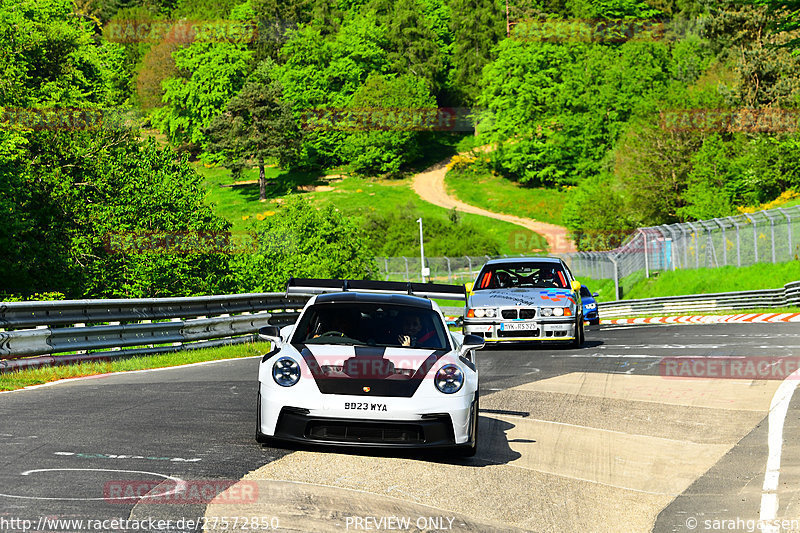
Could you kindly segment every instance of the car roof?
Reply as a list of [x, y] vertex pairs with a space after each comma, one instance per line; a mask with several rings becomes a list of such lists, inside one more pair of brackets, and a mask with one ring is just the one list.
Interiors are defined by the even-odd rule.
[[427, 299], [415, 296], [398, 294], [370, 293], [350, 291], [340, 292], [321, 294], [316, 297], [315, 304], [323, 304], [347, 302], [387, 304], [402, 305], [428, 309], [432, 309], [432, 302]]
[[494, 259], [487, 261], [486, 265], [492, 265], [508, 263], [541, 263], [562, 264], [562, 260], [556, 257], [540, 256], [536, 256], [532, 257], [511, 257]]

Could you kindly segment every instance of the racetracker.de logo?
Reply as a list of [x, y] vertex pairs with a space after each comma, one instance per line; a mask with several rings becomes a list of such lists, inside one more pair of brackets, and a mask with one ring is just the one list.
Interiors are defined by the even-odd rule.
[[258, 498], [258, 484], [251, 481], [227, 480], [196, 480], [162, 479], [160, 480], [116, 480], [105, 483], [103, 489], [104, 499], [107, 503], [118, 504], [135, 504], [139, 503], [152, 504], [206, 504], [210, 503], [221, 504], [251, 504], [256, 502]]
[[661, 376], [671, 378], [704, 378], [727, 379], [768, 380], [800, 379], [800, 357], [748, 357], [724, 356], [716, 357], [712, 356], [704, 357], [678, 356], [663, 358], [659, 364]]
[[0, 115], [0, 130], [19, 129], [38, 131], [91, 131], [101, 129], [104, 119], [104, 111], [99, 109], [71, 108], [5, 108]]
[[350, 131], [348, 132], [369, 131], [459, 131], [472, 132], [473, 126], [470, 117], [474, 111], [467, 108], [396, 108], [327, 108], [312, 109], [304, 111], [301, 116], [302, 127], [307, 130]]

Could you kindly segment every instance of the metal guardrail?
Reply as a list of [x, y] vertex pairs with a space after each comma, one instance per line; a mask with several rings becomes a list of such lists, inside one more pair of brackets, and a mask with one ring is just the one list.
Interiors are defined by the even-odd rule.
[[644, 314], [665, 314], [686, 313], [708, 311], [732, 311], [744, 309], [767, 308], [775, 308], [793, 306], [800, 306], [800, 281], [787, 284], [784, 288], [763, 290], [679, 296], [605, 302], [598, 303], [598, 307], [601, 318], [608, 318]]
[[255, 339], [254, 333], [261, 327], [269, 324], [283, 326], [294, 322], [310, 296], [298, 295], [287, 297], [282, 293], [263, 293], [176, 298], [128, 299], [16, 302], [0, 303], [0, 327], [8, 331], [0, 331], [0, 372], [30, 367], [47, 366], [94, 360], [103, 360], [247, 342]]

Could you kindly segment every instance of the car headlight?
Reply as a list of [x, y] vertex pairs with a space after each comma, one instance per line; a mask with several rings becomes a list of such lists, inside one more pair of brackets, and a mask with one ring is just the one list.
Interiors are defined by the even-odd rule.
[[596, 309], [597, 305], [596, 303], [589, 303], [584, 306], [587, 310], [592, 310]]
[[553, 308], [541, 308], [541, 316], [546, 317], [554, 316], [558, 317], [567, 316], [573, 316], [572, 310], [568, 307], [557, 307]]
[[489, 308], [485, 310], [485, 316], [488, 317], [495, 317], [497, 313], [496, 314], [496, 310], [492, 308]]
[[289, 357], [281, 357], [274, 363], [272, 373], [274, 381], [279, 385], [285, 387], [289, 387], [294, 385], [299, 381], [300, 375], [300, 366], [295, 360]]
[[437, 388], [440, 392], [447, 394], [451, 394], [459, 391], [463, 385], [464, 379], [463, 372], [454, 363], [445, 365], [437, 371], [434, 381]]
[[474, 314], [476, 318], [483, 318], [485, 315], [485, 309], [480, 308], [476, 308], [478, 309], [475, 309]]

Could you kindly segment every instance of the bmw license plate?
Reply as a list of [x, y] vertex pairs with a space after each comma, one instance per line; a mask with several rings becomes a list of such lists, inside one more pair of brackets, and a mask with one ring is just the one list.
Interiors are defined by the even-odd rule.
[[537, 329], [537, 324], [531, 323], [520, 322], [518, 323], [501, 323], [500, 329], [503, 331], [521, 331], [532, 330]]
[[388, 412], [386, 404], [381, 403], [367, 402], [344, 402], [344, 410], [358, 410], [365, 411]]

